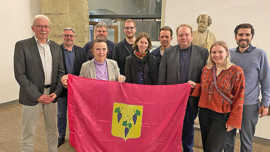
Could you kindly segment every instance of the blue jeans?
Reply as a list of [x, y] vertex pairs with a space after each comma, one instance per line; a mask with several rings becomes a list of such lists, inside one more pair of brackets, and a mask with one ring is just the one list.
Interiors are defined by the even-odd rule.
[[57, 100], [58, 107], [57, 122], [59, 137], [60, 138], [65, 138], [66, 133], [67, 119], [67, 98], [66, 96], [64, 97], [59, 97]]
[[[259, 113], [258, 114], [259, 109], [259, 105], [257, 104], [253, 104], [255, 105], [245, 105], [243, 106], [242, 123], [242, 127], [240, 131], [239, 130], [240, 136], [240, 140], [241, 144], [240, 148], [240, 152], [251, 152], [253, 151], [253, 147], [252, 145], [256, 127], [258, 121], [258, 117]], [[229, 132], [226, 136], [224, 147], [224, 152], [234, 152], [234, 144], [236, 132], [236, 130], [232, 130], [234, 131]]]
[[193, 152], [194, 138], [194, 121], [196, 117], [196, 113], [193, 109], [189, 103], [187, 103], [186, 111], [183, 125], [182, 138], [182, 140], [183, 152]]

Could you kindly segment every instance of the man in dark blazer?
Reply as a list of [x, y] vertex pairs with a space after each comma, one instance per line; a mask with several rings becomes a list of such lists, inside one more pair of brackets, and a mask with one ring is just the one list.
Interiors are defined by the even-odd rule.
[[[64, 31], [63, 35], [64, 41], [62, 45], [61, 46], [63, 57], [63, 61], [65, 70], [65, 74], [69, 74], [79, 75], [80, 73], [81, 68], [82, 64], [86, 61], [86, 55], [84, 49], [78, 46], [74, 45], [75, 37], [75, 31], [71, 28], [65, 28]], [[57, 100], [58, 107], [58, 111], [57, 118], [58, 119], [57, 123], [59, 136], [58, 139], [58, 147], [62, 145], [65, 141], [66, 130], [67, 118], [67, 90], [68, 89], [64, 88], [63, 92]]]
[[[205, 65], [208, 57], [208, 50], [195, 45], [191, 45], [192, 39], [192, 27], [186, 24], [181, 24], [183, 25], [178, 26], [176, 31], [177, 37], [178, 45], [172, 47], [166, 50], [161, 60], [159, 71], [159, 80], [160, 84], [178, 84], [185, 83], [190, 80], [196, 82], [200, 82], [201, 73], [202, 69]], [[193, 97], [189, 97], [189, 100], [187, 105], [183, 127], [182, 142], [184, 152], [192, 152], [193, 145], [194, 127], [194, 120], [197, 114], [197, 109], [198, 99]]]
[[36, 124], [41, 112], [43, 113], [44, 117], [47, 139], [48, 147], [48, 152], [57, 152], [57, 133], [56, 114], [57, 110], [54, 101], [62, 92], [62, 86], [60, 82], [60, 79], [64, 72], [61, 48], [54, 42], [47, 39], [50, 32], [50, 22], [47, 16], [41, 15], [37, 15], [34, 19], [32, 29], [35, 34], [34, 37], [19, 41], [15, 44], [14, 63], [14, 71], [16, 80], [20, 86], [19, 103], [22, 104], [22, 128], [21, 147], [21, 151], [27, 152], [34, 151], [33, 147]]

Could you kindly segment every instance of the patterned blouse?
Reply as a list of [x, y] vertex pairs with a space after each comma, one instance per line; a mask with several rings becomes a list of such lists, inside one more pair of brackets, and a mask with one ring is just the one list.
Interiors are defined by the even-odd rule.
[[243, 106], [244, 100], [244, 96], [245, 80], [243, 70], [239, 66], [233, 65], [226, 69], [220, 72], [216, 79], [217, 86], [221, 92], [231, 99], [232, 104], [219, 94], [215, 87], [213, 79], [213, 75], [212, 68], [210, 69], [204, 66], [201, 78], [201, 83], [196, 85], [196, 86], [192, 93], [192, 96], [200, 96], [199, 105], [200, 108], [206, 108], [210, 110], [214, 111], [218, 113], [230, 113], [229, 117], [227, 121], [227, 124], [235, 128], [241, 128], [242, 116]]

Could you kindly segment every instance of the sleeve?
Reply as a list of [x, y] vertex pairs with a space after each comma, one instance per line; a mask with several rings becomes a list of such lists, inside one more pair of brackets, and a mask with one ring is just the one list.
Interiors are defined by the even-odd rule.
[[115, 60], [119, 65], [119, 42], [117, 45], [116, 44], [113, 52], [112, 59]]
[[[112, 41], [109, 45], [107, 42], [108, 48], [109, 49], [107, 53], [108, 53], [107, 56], [108, 59], [113, 59], [113, 57], [115, 50], [115, 45]], [[92, 56], [93, 56], [93, 55], [92, 54]]]
[[150, 83], [153, 85], [159, 84], [158, 83], [158, 67], [159, 69], [157, 62], [157, 60], [155, 56], [151, 54], [148, 54], [150, 59], [148, 62], [150, 62], [147, 64], [151, 66], [150, 67], [151, 70], [149, 75], [152, 82]]
[[203, 75], [208, 74], [206, 72], [206, 68], [205, 66], [202, 70], [201, 78], [199, 79], [201, 79], [200, 82], [201, 83], [196, 83], [195, 88], [192, 89], [191, 96], [196, 97], [200, 97], [201, 95], [201, 84], [203, 83], [202, 78], [203, 80]]
[[166, 84], [166, 81], [167, 77], [166, 79], [167, 71], [167, 53], [165, 50], [163, 57], [162, 55], [161, 61], [159, 66], [159, 70], [158, 79], [159, 84]]
[[196, 86], [195, 87], [192, 91], [191, 96], [195, 97], [199, 97], [201, 93], [201, 87], [200, 83], [196, 83]]
[[261, 87], [261, 91], [262, 97], [261, 104], [265, 106], [265, 107], [269, 107], [270, 101], [270, 71], [267, 57], [265, 53], [263, 52], [261, 59], [260, 68], [260, 72], [259, 79]]
[[205, 50], [204, 53], [205, 51], [204, 56], [204, 67], [206, 65], [208, 60], [209, 52], [206, 48]]
[[91, 49], [93, 43], [92, 42], [88, 42], [88, 44], [87, 42], [83, 48], [85, 52], [86, 58], [87, 60], [91, 60], [93, 57], [93, 56], [90, 49]]
[[132, 78], [131, 73], [132, 75], [131, 70], [131, 65], [130, 61], [131, 63], [130, 59], [132, 58], [128, 57], [127, 56], [125, 66], [125, 70], [126, 82], [130, 82], [129, 83], [132, 81], [131, 78], [132, 80], [131, 76]]
[[80, 71], [80, 76], [87, 78], [86, 74], [87, 72], [87, 65], [85, 61], [84, 65], [83, 63]]
[[86, 55], [89, 53], [89, 42], [85, 44], [83, 48]]
[[37, 86], [32, 83], [28, 78], [26, 71], [27, 67], [26, 63], [25, 48], [22, 42], [17, 42], [15, 46], [14, 59], [14, 72], [16, 81], [17, 81], [21, 88], [22, 89], [25, 91], [32, 101], [37, 101], [37, 100], [42, 94], [39, 90]]
[[81, 63], [80, 61], [81, 64], [87, 61], [87, 55], [84, 49], [83, 48], [79, 48], [80, 54], [80, 59]]
[[233, 102], [231, 106], [231, 112], [227, 121], [227, 125], [229, 125], [235, 128], [241, 129], [242, 119], [243, 105], [244, 101], [244, 97], [245, 81], [243, 70], [239, 69], [240, 70], [237, 75], [236, 77], [237, 78], [233, 80], [233, 98]]
[[63, 87], [61, 83], [61, 78], [65, 73], [64, 65], [63, 60], [62, 52], [60, 47], [58, 46], [57, 46], [59, 54], [58, 66], [57, 81], [56, 79], [57, 83], [57, 84], [55, 92], [58, 97], [61, 93], [63, 89]]
[[117, 62], [113, 61], [114, 66], [114, 70], [116, 79], [115, 81], [118, 81], [118, 77], [120, 76], [120, 70], [118, 66]]

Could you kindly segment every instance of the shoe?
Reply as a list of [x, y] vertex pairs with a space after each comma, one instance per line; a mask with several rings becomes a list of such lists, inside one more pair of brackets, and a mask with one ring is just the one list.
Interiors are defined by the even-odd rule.
[[58, 147], [57, 145], [58, 148], [63, 144], [65, 143], [65, 138], [63, 137], [59, 137], [58, 140]]

